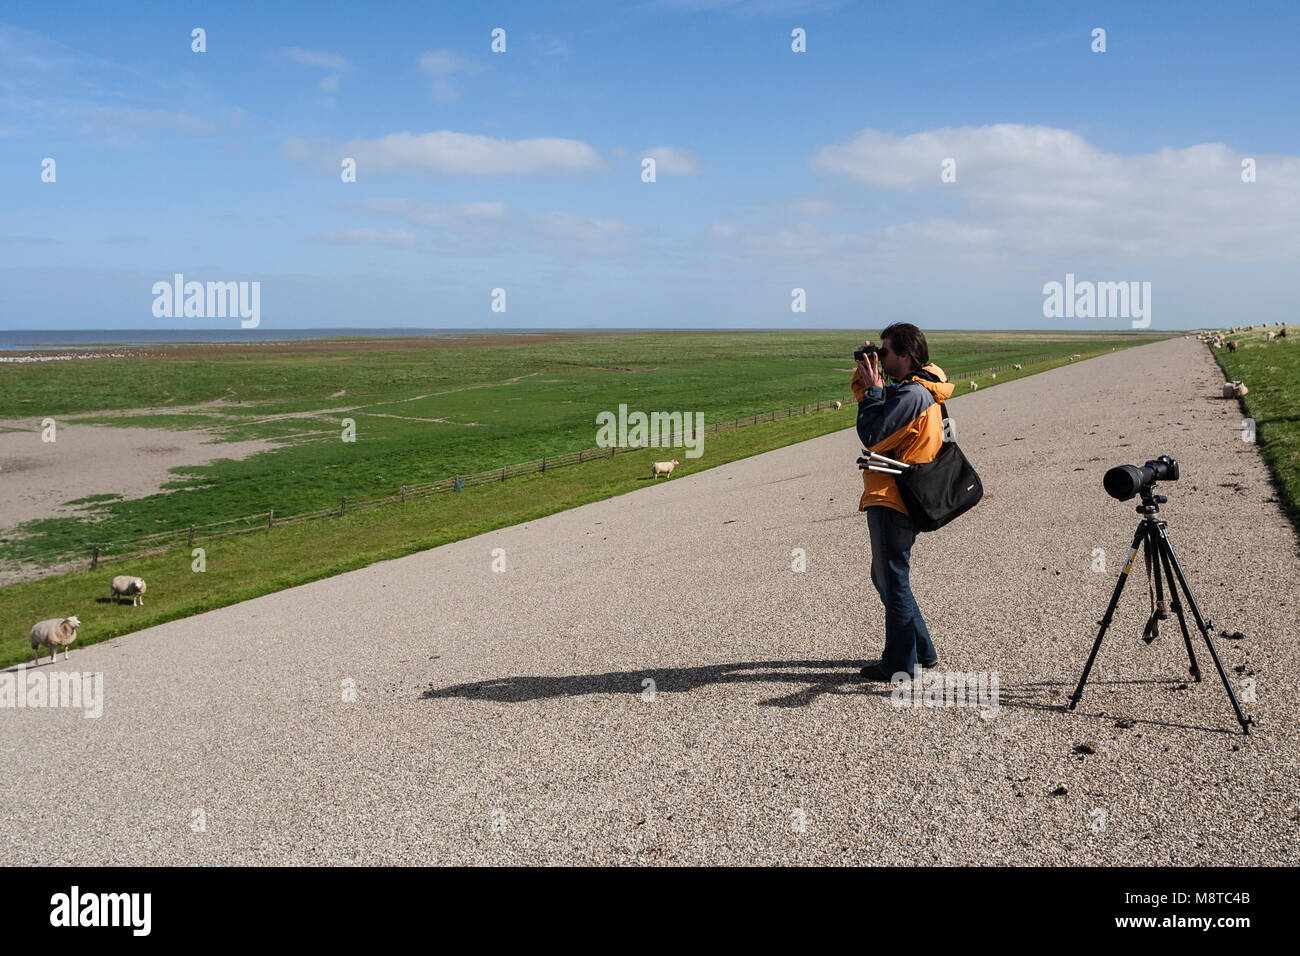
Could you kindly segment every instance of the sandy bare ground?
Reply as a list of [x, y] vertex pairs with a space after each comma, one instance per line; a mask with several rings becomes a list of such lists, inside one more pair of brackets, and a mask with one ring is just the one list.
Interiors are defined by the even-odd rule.
[[[973, 512], [916, 545], [913, 582], [946, 671], [999, 673], [999, 709], [988, 719], [972, 708], [895, 708], [885, 686], [860, 683], [855, 672], [882, 644], [882, 612], [868, 577], [869, 553], [854, 432], [844, 431], [523, 524], [74, 651], [57, 669], [103, 673], [104, 714], [92, 720], [73, 710], [0, 710], [0, 863], [428, 863], [432, 862], [1300, 864], [1300, 612], [1296, 534], [1281, 513], [1257, 448], [1240, 440], [1240, 406], [1216, 397], [1223, 377], [1201, 344], [1173, 338], [962, 396], [951, 404], [960, 442], [982, 473], [987, 497]], [[1201, 644], [1205, 682], [1188, 682], [1186, 654], [1174, 625], [1149, 647], [1140, 638], [1147, 602], [1141, 576], [1130, 585], [1078, 711], [1064, 710], [1138, 521], [1131, 504], [1111, 501], [1099, 487], [1104, 469], [1167, 452], [1182, 461], [1183, 480], [1166, 485], [1171, 536], [1202, 606], [1220, 631], [1219, 655], [1259, 726], [1243, 737]], [[49, 610], [93, 617], [93, 594], [84, 606]], [[807, 571], [792, 571], [793, 549], [807, 553]], [[492, 571], [495, 548], [504, 548], [505, 572]]]
[[40, 421], [5, 422], [24, 431], [0, 432], [0, 531], [31, 519], [77, 514], [80, 508], [65, 503], [94, 495], [115, 494], [127, 499], [155, 494], [171, 479], [170, 468], [204, 465], [220, 458], [239, 460], [276, 446], [270, 441], [217, 442], [207, 431], [58, 424], [55, 442], [43, 442]]

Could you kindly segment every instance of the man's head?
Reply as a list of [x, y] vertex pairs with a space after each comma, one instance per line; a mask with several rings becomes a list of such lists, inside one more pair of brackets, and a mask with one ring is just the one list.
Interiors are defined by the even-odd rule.
[[894, 323], [881, 332], [882, 352], [880, 356], [881, 370], [895, 381], [900, 381], [929, 363], [928, 345], [924, 333], [914, 325], [909, 323]]

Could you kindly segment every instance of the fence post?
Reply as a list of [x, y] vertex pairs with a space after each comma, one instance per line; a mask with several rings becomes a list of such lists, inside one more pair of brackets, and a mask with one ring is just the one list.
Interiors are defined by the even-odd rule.
[[406, 501], [406, 486], [402, 484], [401, 489], [401, 501], [404, 502]]
[[270, 509], [268, 516], [268, 520], [267, 527], [269, 531], [273, 527], [273, 523], [274, 509]]
[[194, 536], [195, 532], [195, 526], [191, 523], [189, 530], [188, 547], [193, 547]]
[[506, 466], [502, 466], [501, 480], [503, 483], [506, 479]]
[[93, 570], [97, 568], [100, 547], [97, 543], [93, 547], [92, 561], [91, 568]]
[[545, 455], [541, 461], [541, 472], [545, 472], [546, 468], [546, 460]]
[[582, 463], [583, 461], [583, 450], [580, 450], [579, 453], [578, 463]]
[[343, 516], [345, 514], [346, 504], [346, 495], [341, 498], [340, 512], [340, 516]]

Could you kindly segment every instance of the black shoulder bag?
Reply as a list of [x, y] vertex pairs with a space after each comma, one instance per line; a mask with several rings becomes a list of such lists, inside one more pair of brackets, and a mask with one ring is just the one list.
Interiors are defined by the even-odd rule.
[[[924, 532], [937, 530], [972, 508], [981, 500], [983, 492], [981, 480], [955, 441], [944, 441], [935, 459], [927, 463], [908, 465], [895, 479], [901, 498], [918, 530]], [[923, 370], [917, 374], [937, 382], [937, 377]], [[946, 404], [940, 403], [943, 421], [948, 419]]]

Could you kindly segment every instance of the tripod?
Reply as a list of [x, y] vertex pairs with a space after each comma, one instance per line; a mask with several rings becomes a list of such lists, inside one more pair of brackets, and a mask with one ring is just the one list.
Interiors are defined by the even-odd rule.
[[1083, 689], [1136, 558], [1139, 547], [1143, 547], [1148, 570], [1154, 580], [1158, 603], [1145, 628], [1144, 638], [1148, 643], [1158, 635], [1158, 621], [1166, 616], [1161, 570], [1167, 580], [1172, 607], [1178, 618], [1189, 658], [1191, 675], [1198, 683], [1201, 678], [1178, 590], [1180, 585], [1232, 704], [1244, 734], [1249, 734], [1249, 726], [1256, 721], [1243, 713], [1211, 639], [1212, 624], [1203, 618], [1168, 538], [1166, 522], [1158, 518], [1159, 505], [1167, 501], [1166, 496], [1153, 494], [1149, 484], [1141, 492], [1143, 504], [1134, 509], [1143, 516], [1134, 537], [1130, 554], [1117, 582], [1080, 680], [1070, 700], [1069, 709], [1074, 710], [1082, 695]]

